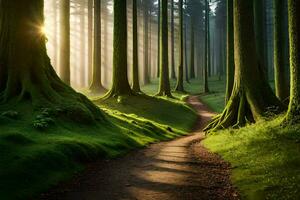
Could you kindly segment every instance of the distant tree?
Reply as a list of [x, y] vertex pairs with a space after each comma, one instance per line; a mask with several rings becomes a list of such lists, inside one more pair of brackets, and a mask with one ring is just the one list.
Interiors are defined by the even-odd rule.
[[[193, 8], [192, 11], [190, 14], [190, 28], [191, 26], [190, 33], [190, 65], [190, 71], [189, 77], [192, 79], [196, 78], [195, 77], [195, 24], [196, 22], [194, 10]], [[190, 2], [190, 6], [194, 6], [191, 4]]]
[[132, 88], [133, 92], [137, 93], [141, 92], [139, 80], [139, 76], [138, 59], [138, 38], [137, 19], [137, 0], [132, 0], [132, 24], [133, 30], [132, 28], [133, 34], [133, 54], [132, 74]]
[[268, 71], [267, 66], [267, 57], [265, 49], [265, 35], [264, 37], [265, 32], [264, 15], [265, 10], [264, 9], [264, 0], [254, 0], [254, 15], [255, 33], [256, 49], [257, 53], [257, 57], [259, 61], [260, 68], [262, 69], [262, 74], [263, 72], [266, 77], [267, 80], [268, 74], [267, 76]]
[[300, 119], [300, 83], [300, 43], [299, 44], [300, 38], [300, 1], [298, 0], [288, 0], [288, 6], [289, 28], [290, 48], [290, 52], [291, 84], [291, 90], [289, 108], [285, 119], [286, 121], [287, 122], [292, 124], [297, 122], [298, 123]]
[[157, 10], [158, 14], [157, 12], [158, 24], [157, 22], [158, 26], [157, 42], [157, 78], [159, 78], [160, 74], [160, 35], [161, 29], [160, 31], [161, 24], [160, 26], [161, 16], [161, 0], [158, 0], [158, 10], [157, 8], [158, 12]]
[[60, 54], [59, 52], [60, 60], [60, 67], [59, 65], [60, 71], [60, 76], [63, 81], [67, 84], [70, 85], [70, 0], [61, 0], [60, 3]]
[[[190, 83], [189, 78], [188, 61], [187, 44], [187, 12], [185, 8], [184, 11], [183, 19], [184, 23], [184, 55], [185, 59], [184, 57], [185, 67], [185, 81], [188, 83]], [[185, 0], [184, 4], [187, 5], [187, 0]]]
[[175, 66], [175, 46], [174, 48], [175, 42], [175, 32], [174, 28], [175, 30], [174, 23], [174, 0], [171, 0], [171, 18], [170, 16], [171, 20], [171, 77], [172, 79], [176, 79]]
[[[282, 110], [282, 104], [273, 93], [267, 81], [265, 76], [261, 71], [256, 51], [255, 39], [254, 22], [253, 1], [245, 0], [234, 0], [234, 32], [235, 56], [235, 77], [233, 91], [231, 96], [222, 114], [218, 115], [205, 129], [207, 131], [212, 131], [224, 128], [233, 127], [237, 127], [245, 125], [248, 122], [255, 122], [259, 117], [264, 116], [266, 112], [278, 112]], [[275, 106], [277, 111], [269, 109]]]
[[176, 91], [184, 92], [183, 75], [184, 67], [183, 61], [184, 59], [183, 56], [184, 58], [183, 39], [183, 0], [179, 0], [179, 41], [178, 45], [179, 53], [179, 59], [178, 70], [177, 83], [175, 88], [175, 92]]
[[88, 81], [90, 82], [92, 80], [93, 72], [92, 73], [93, 69], [93, 21], [94, 5], [93, 1], [95, 0], [88, 0]]
[[208, 0], [205, 0], [205, 63], [203, 75], [203, 91], [204, 93], [208, 93], [209, 92], [208, 83], [208, 70], [211, 66], [210, 53], [210, 26], [209, 21], [210, 13], [210, 9]]
[[169, 78], [168, 59], [168, 1], [166, 0], [161, 0], [161, 6], [160, 4], [161, 9], [160, 28], [160, 74], [159, 89], [158, 96], [163, 96], [165, 95], [170, 97], [172, 96], [171, 94]]
[[286, 74], [285, 71], [285, 56], [286, 56], [284, 51], [285, 49], [285, 36], [286, 38], [285, 29], [285, 17], [284, 0], [274, 0], [274, 63], [275, 85], [275, 89], [277, 97], [282, 101], [286, 100], [289, 96], [289, 92]]
[[144, 20], [144, 56], [144, 65], [143, 76], [144, 84], [148, 84], [150, 83], [149, 68], [149, 36], [148, 38], [149, 32], [149, 0], [144, 0], [143, 2]]
[[128, 81], [127, 70], [127, 0], [114, 0], [114, 27], [113, 38], [114, 36], [113, 43], [113, 73], [112, 86], [109, 92], [105, 96], [104, 98], [115, 97], [126, 95], [131, 95], [132, 91]]
[[99, 109], [84, 96], [76, 92], [70, 87], [61, 81], [52, 68], [46, 49], [46, 37], [41, 29], [44, 25], [44, 0], [28, 0], [24, 1], [16, 0], [10, 0], [8, 1], [0, 1], [0, 86], [0, 99], [1, 105], [5, 105], [5, 107], [14, 106], [18, 102], [23, 102], [33, 108], [35, 112], [39, 112], [44, 108], [49, 108], [54, 112], [58, 112], [72, 120], [80, 120], [80, 123], [91, 123], [96, 120], [104, 121], [104, 117]]
[[234, 81], [234, 35], [233, 16], [233, 0], [227, 0], [227, 52], [227, 65], [226, 63], [227, 71], [227, 76], [226, 81], [227, 79], [226, 87], [225, 102], [227, 103], [229, 100], [232, 92]]
[[101, 0], [94, 0], [94, 40], [93, 51], [94, 55], [93, 56], [93, 65], [92, 82], [90, 88], [91, 92], [98, 93], [106, 91], [102, 84], [102, 80], [101, 75], [102, 77], [101, 66]]

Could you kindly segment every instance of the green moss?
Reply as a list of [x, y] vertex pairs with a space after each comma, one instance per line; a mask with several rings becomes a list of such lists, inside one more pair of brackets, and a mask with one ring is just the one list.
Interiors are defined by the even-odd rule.
[[[18, 113], [17, 119], [11, 119], [10, 114], [0, 115], [0, 199], [19, 199], [34, 198], [36, 194], [47, 189], [61, 181], [70, 178], [74, 173], [83, 169], [83, 163], [89, 161], [101, 158], [110, 158], [122, 155], [133, 149], [139, 148], [154, 142], [158, 142], [164, 140], [169, 140], [187, 133], [192, 127], [197, 116], [193, 110], [182, 101], [173, 99], [139, 96], [127, 97], [123, 96], [119, 98], [120, 103], [117, 103], [118, 99], [112, 98], [101, 103], [100, 106], [104, 110], [106, 121], [95, 120], [95, 114], [91, 115], [87, 112], [82, 112], [82, 107], [78, 106], [79, 111], [77, 113], [76, 105], [70, 105], [70, 107], [52, 108], [33, 109], [30, 103], [26, 102], [21, 102], [15, 105], [7, 105], [4, 107], [0, 107], [0, 113], [7, 113], [13, 106], [14, 110], [12, 113]], [[34, 123], [40, 123], [37, 127], [33, 126]], [[86, 123], [92, 119], [95, 123]], [[81, 116], [86, 113], [89, 116]]]
[[300, 148], [299, 141], [300, 137], [299, 133], [300, 125], [285, 128], [279, 127], [283, 117], [280, 117], [271, 121], [261, 121], [256, 124], [237, 130], [231, 129], [217, 132], [209, 137], [204, 141], [204, 145], [214, 152], [219, 153], [223, 158], [231, 163], [233, 168], [233, 174], [232, 178], [233, 182], [240, 190], [244, 199], [297, 199], [300, 194], [299, 186], [300, 180], [299, 171], [300, 161]]

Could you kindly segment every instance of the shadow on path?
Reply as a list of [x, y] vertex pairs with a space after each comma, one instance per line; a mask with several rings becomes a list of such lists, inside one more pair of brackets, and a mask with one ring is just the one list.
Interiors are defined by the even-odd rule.
[[193, 132], [190, 136], [184, 137], [173, 141], [154, 144], [142, 150], [131, 153], [124, 157], [112, 160], [101, 161], [89, 165], [84, 173], [76, 177], [71, 182], [59, 186], [48, 193], [41, 196], [42, 200], [200, 200], [227, 199], [225, 200], [238, 199], [240, 198], [230, 182], [230, 166], [217, 155], [211, 153], [204, 148], [200, 143], [203, 139], [205, 135], [201, 131], [213, 115], [206, 106], [201, 103], [196, 96], [188, 97], [188, 103], [197, 110], [199, 116]]

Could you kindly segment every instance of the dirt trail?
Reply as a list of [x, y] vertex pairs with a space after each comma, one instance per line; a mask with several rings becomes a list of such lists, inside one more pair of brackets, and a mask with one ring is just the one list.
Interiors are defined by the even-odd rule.
[[207, 151], [200, 143], [204, 136], [201, 130], [213, 115], [203, 104], [199, 102], [197, 97], [191, 96], [187, 101], [198, 111], [199, 117], [195, 129], [192, 135], [168, 142], [163, 142], [151, 145], [147, 148], [131, 153], [124, 157], [112, 160], [102, 161], [89, 165], [86, 171], [78, 177], [76, 177], [69, 183], [61, 185], [47, 194], [44, 194], [40, 199], [55, 200], [154, 200], [201, 200], [222, 199], [226, 200], [235, 199], [239, 199], [237, 192], [230, 182], [230, 166], [218, 156]]

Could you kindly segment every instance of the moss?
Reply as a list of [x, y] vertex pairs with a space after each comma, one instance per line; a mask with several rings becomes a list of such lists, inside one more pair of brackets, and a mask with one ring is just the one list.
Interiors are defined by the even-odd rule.
[[298, 199], [300, 192], [299, 188], [300, 178], [299, 173], [300, 157], [299, 134], [300, 129], [299, 124], [282, 128], [281, 123], [283, 115], [270, 121], [258, 121], [257, 123], [237, 130], [229, 129], [210, 134], [203, 144], [212, 151], [221, 155], [227, 161], [231, 163], [233, 172], [232, 177], [233, 184], [238, 187], [243, 199], [276, 199], [280, 200], [293, 199]]

